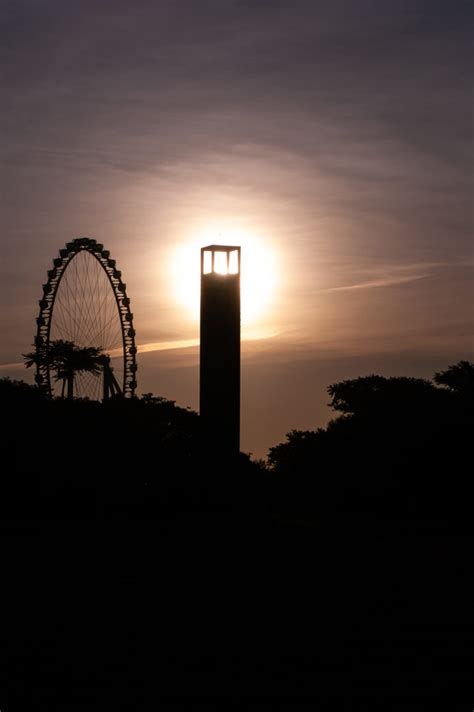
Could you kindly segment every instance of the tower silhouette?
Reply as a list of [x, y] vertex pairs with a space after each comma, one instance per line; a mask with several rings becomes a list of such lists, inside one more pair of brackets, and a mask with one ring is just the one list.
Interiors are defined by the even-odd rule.
[[201, 249], [201, 299], [200, 322], [200, 412], [207, 434], [211, 438], [214, 450], [230, 455], [237, 455], [240, 449], [240, 290], [241, 248], [236, 246], [211, 245]]

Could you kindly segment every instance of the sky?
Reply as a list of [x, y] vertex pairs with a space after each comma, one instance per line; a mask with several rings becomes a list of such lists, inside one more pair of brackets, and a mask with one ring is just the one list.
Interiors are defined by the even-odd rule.
[[0, 115], [1, 274], [0, 375], [31, 380], [33, 375], [23, 368], [21, 354], [31, 348], [41, 289], [52, 259], [66, 242], [85, 234], [105, 244], [122, 271], [132, 305], [139, 348], [138, 390], [168, 397], [183, 406], [198, 407], [199, 247], [216, 242], [242, 244], [242, 450], [261, 458], [291, 430], [323, 427], [331, 416], [325, 387], [339, 380], [373, 373], [427, 377], [461, 359], [473, 359], [473, 150], [472, 39], [474, 4], [460, 0], [177, 0], [0, 0], [2, 111]]

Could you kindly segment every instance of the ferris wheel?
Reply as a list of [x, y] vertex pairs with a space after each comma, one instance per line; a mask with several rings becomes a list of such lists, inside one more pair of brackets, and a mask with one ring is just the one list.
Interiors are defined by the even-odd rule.
[[[101, 351], [100, 367], [93, 372], [79, 369], [74, 375], [74, 396], [98, 401], [113, 395], [132, 397], [137, 386], [136, 377], [137, 372], [135, 334], [130, 303], [122, 276], [108, 250], [94, 239], [83, 237], [69, 242], [59, 252], [59, 256], [53, 259], [53, 267], [48, 272], [48, 280], [43, 286], [43, 295], [39, 301], [40, 311], [37, 319], [36, 352], [47, 350], [50, 345], [60, 342], [69, 342], [83, 349], [93, 348]], [[61, 385], [47, 361], [37, 360], [35, 381], [52, 396], [61, 395]]]

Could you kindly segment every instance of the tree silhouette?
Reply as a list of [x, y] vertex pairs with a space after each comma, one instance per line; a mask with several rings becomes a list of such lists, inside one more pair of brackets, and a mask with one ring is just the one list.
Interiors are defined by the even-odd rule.
[[468, 361], [462, 360], [456, 364], [452, 365], [445, 370], [434, 374], [433, 380], [437, 385], [446, 387], [451, 391], [463, 396], [474, 398], [474, 364]]
[[57, 340], [51, 342], [46, 346], [39, 347], [33, 352], [23, 354], [26, 367], [37, 366], [47, 366], [56, 372], [55, 379], [63, 382], [62, 398], [67, 385], [67, 399], [74, 399], [74, 380], [77, 373], [84, 373], [99, 374], [103, 368], [104, 360], [102, 349], [95, 347], [79, 347], [71, 341]]
[[268, 463], [277, 495], [277, 506], [294, 517], [311, 510], [325, 516], [329, 504], [350, 511], [370, 511], [392, 516], [450, 518], [457, 521], [465, 503], [470, 501], [471, 481], [466, 463], [470, 459], [474, 411], [474, 364], [462, 361], [433, 376], [433, 381], [417, 378], [371, 375], [331, 384], [327, 389], [331, 399], [329, 404], [337, 414], [325, 428], [312, 431], [292, 431], [287, 434], [286, 441], [270, 449]]
[[408, 377], [395, 377], [387, 378], [376, 375], [371, 375], [341, 382], [328, 386], [327, 390], [331, 398], [329, 405], [335, 410], [347, 415], [364, 416], [390, 411], [393, 413], [402, 409], [412, 408], [417, 405], [430, 403], [435, 395], [432, 383], [428, 380]]

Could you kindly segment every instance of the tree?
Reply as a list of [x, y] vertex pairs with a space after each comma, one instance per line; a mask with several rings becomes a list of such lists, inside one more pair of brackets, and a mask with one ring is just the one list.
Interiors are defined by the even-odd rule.
[[270, 468], [274, 473], [285, 474], [292, 474], [297, 470], [301, 471], [307, 469], [308, 465], [314, 458], [314, 454], [322, 444], [325, 432], [321, 429], [315, 431], [305, 431], [293, 430], [286, 434], [286, 442], [280, 444], [270, 448], [268, 458], [268, 464]]
[[331, 397], [330, 406], [335, 410], [347, 415], [376, 417], [382, 413], [397, 413], [420, 407], [429, 407], [437, 395], [436, 390], [430, 381], [423, 379], [404, 377], [394, 377], [388, 378], [376, 375], [370, 375], [340, 382], [331, 385], [326, 389]]
[[436, 384], [440, 386], [444, 386], [451, 391], [463, 396], [474, 398], [474, 364], [468, 361], [462, 360], [455, 364], [450, 366], [444, 371], [435, 373], [433, 379]]
[[101, 349], [96, 347], [80, 347], [70, 341], [56, 340], [27, 354], [23, 354], [26, 367], [37, 366], [46, 366], [56, 372], [55, 380], [63, 381], [62, 398], [67, 385], [67, 398], [72, 399], [74, 395], [74, 379], [76, 374], [85, 372], [97, 375], [103, 370], [104, 356]]
[[474, 365], [465, 360], [434, 376], [433, 381], [417, 378], [370, 375], [329, 385], [330, 405], [337, 413], [324, 430], [289, 432], [285, 442], [271, 448], [268, 457], [268, 465], [280, 488], [278, 505], [283, 512], [292, 507], [294, 511], [307, 512], [312, 506], [314, 512], [324, 512], [329, 503], [351, 511], [358, 510], [391, 513], [395, 516], [456, 517], [472, 499], [470, 470], [466, 464], [469, 460], [472, 443], [474, 408]]

